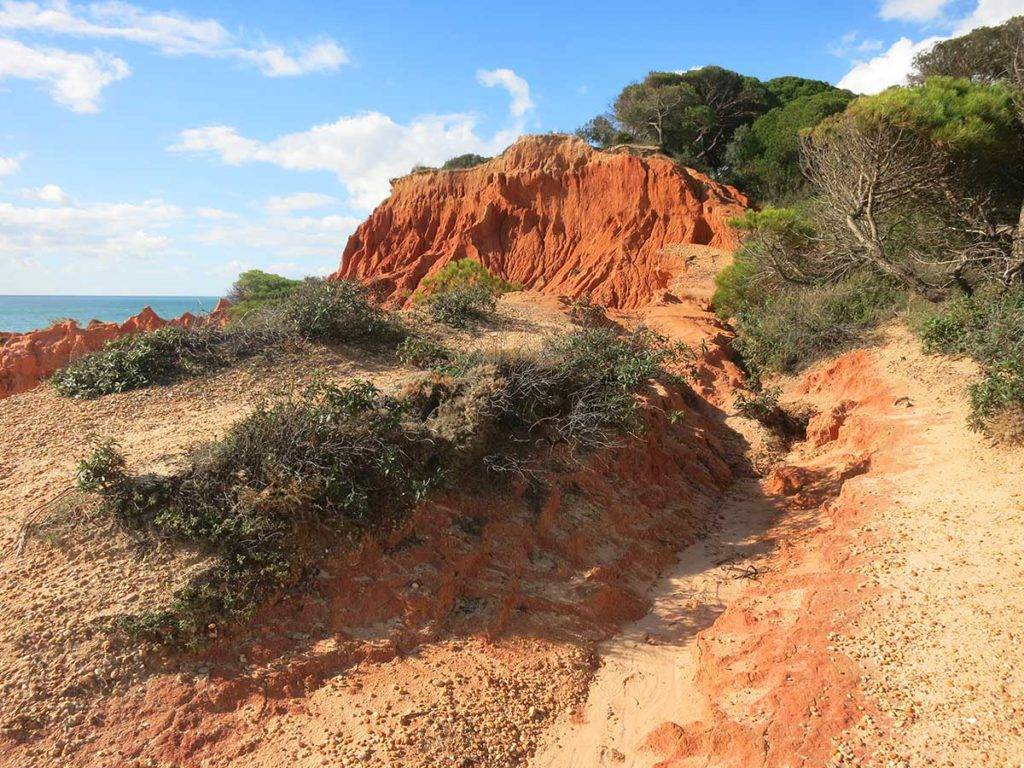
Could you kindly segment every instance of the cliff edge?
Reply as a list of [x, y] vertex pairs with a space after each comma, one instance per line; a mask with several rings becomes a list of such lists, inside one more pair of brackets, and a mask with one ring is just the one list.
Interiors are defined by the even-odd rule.
[[577, 298], [583, 296], [611, 308], [628, 309], [643, 307], [666, 290], [682, 261], [666, 247], [691, 244], [731, 249], [738, 240], [726, 221], [744, 210], [748, 201], [742, 193], [659, 155], [641, 157], [629, 152], [602, 152], [575, 138], [562, 135], [524, 136], [496, 158], [467, 170], [418, 172], [393, 181], [392, 193], [350, 237], [334, 279], [349, 278], [369, 283], [392, 305], [403, 303], [423, 279], [453, 260], [469, 257], [478, 260], [492, 272], [527, 289]]

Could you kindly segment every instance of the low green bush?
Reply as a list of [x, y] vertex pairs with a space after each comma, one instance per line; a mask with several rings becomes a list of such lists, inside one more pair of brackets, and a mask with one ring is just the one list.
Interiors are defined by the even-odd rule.
[[755, 378], [765, 372], [794, 372], [825, 355], [833, 353], [855, 342], [868, 330], [894, 315], [905, 300], [903, 292], [890, 284], [872, 276], [858, 276], [835, 284], [802, 288], [794, 287], [768, 294], [755, 306], [741, 310], [736, 319], [737, 340], [735, 346]]
[[506, 292], [520, 290], [518, 286], [492, 274], [479, 262], [466, 258], [448, 263], [437, 273], [424, 279], [413, 298], [415, 304], [426, 304], [429, 315], [438, 322], [454, 327], [463, 328], [473, 321], [482, 319], [494, 311], [498, 297]]
[[399, 360], [405, 364], [424, 369], [433, 369], [446, 365], [451, 359], [452, 355], [446, 347], [430, 338], [419, 335], [410, 335], [399, 344], [396, 350]]
[[130, 475], [115, 444], [102, 442], [77, 468], [80, 488], [100, 494], [104, 505], [123, 525], [192, 543], [216, 557], [213, 565], [176, 593], [171, 605], [123, 619], [120, 626], [131, 635], [185, 647], [203, 640], [211, 624], [246, 619], [264, 601], [295, 585], [316, 568], [329, 546], [348, 530], [374, 530], [389, 523], [438, 484], [457, 481], [463, 491], [487, 472], [526, 472], [541, 452], [559, 450], [564, 458], [607, 444], [614, 434], [640, 428], [637, 392], [675, 352], [659, 337], [644, 330], [621, 337], [606, 329], [582, 329], [550, 340], [537, 352], [493, 351], [462, 355], [448, 375], [428, 374], [399, 400], [384, 394], [365, 380], [340, 387], [319, 382], [297, 397], [274, 405], [264, 405], [234, 425], [222, 439], [192, 451], [180, 470], [168, 476]]
[[404, 332], [382, 308], [370, 301], [361, 287], [349, 280], [329, 281], [311, 279], [304, 281], [279, 300], [226, 326], [167, 327], [154, 331], [127, 336], [111, 341], [99, 350], [76, 360], [54, 374], [50, 381], [59, 395], [68, 397], [87, 398], [142, 388], [200, 374], [290, 342], [306, 341], [368, 343], [400, 338]]
[[968, 356], [985, 363], [1024, 356], [1024, 288], [995, 294], [985, 293], [957, 297], [941, 305], [918, 322], [917, 329], [923, 341], [926, 351]]
[[111, 341], [100, 350], [75, 360], [52, 376], [51, 383], [59, 395], [84, 398], [131, 390], [166, 382], [181, 368], [184, 360], [191, 358], [194, 363], [200, 362], [192, 356], [191, 342], [199, 332], [175, 327], [166, 327], [155, 331], [127, 336]]
[[490, 158], [473, 153], [468, 153], [451, 158], [443, 163], [440, 170], [452, 170], [472, 168], [483, 163], [487, 162]]
[[484, 285], [464, 285], [454, 287], [431, 294], [427, 300], [428, 312], [435, 321], [456, 328], [464, 328], [472, 322], [484, 319], [495, 310], [497, 303], [497, 295]]
[[457, 288], [474, 285], [486, 287], [491, 293], [498, 295], [522, 289], [518, 285], [493, 274], [481, 263], [472, 259], [465, 258], [450, 262], [435, 274], [424, 278], [419, 289], [414, 297], [414, 302], [426, 300], [431, 294], [442, 293]]
[[926, 352], [971, 357], [982, 365], [982, 378], [970, 387], [971, 409], [970, 423], [973, 427], [1005, 442], [1024, 442], [1024, 288], [995, 294], [984, 293], [954, 298], [926, 315], [916, 326]]
[[285, 330], [305, 340], [324, 342], [353, 342], [379, 339], [397, 336], [401, 332], [380, 306], [370, 300], [364, 288], [356, 282], [348, 280], [327, 281], [308, 277], [282, 303], [277, 320]]

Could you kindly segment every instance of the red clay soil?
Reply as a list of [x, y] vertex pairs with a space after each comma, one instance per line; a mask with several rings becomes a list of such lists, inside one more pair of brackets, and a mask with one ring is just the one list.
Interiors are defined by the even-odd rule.
[[[263, 742], [268, 722], [303, 710], [306, 700], [342, 672], [406, 656], [425, 643], [449, 636], [489, 642], [502, 638], [535, 638], [543, 642], [596, 641], [645, 612], [644, 589], [657, 572], [673, 562], [679, 547], [697, 537], [711, 502], [733, 479], [713, 421], [674, 392], [660, 389], [649, 396], [644, 435], [598, 453], [578, 470], [551, 477], [550, 489], [539, 499], [522, 483], [504, 493], [451, 494], [423, 505], [384, 541], [369, 536], [328, 561], [311, 595], [283, 602], [255, 618], [252, 630], [225, 639], [194, 660], [210, 672], [199, 677], [155, 672], [143, 686], [97, 705], [89, 720], [100, 724], [88, 751], [65, 755], [68, 764], [92, 766], [122, 764], [235, 765]], [[418, 765], [431, 756], [408, 751], [405, 764]], [[492, 755], [478, 764], [502, 765], [500, 756]], [[17, 765], [18, 749], [0, 764]], [[532, 726], [539, 732], [545, 715], [536, 715]], [[464, 706], [475, 697], [461, 695]]]
[[682, 261], [666, 247], [692, 244], [731, 249], [737, 238], [726, 221], [744, 210], [748, 200], [738, 191], [659, 155], [640, 157], [628, 152], [598, 152], [582, 141], [568, 136], [527, 136], [516, 142], [498, 157], [472, 169], [415, 173], [394, 181], [391, 194], [350, 237], [334, 277], [371, 282], [391, 304], [401, 304], [415, 291], [421, 280], [455, 259], [473, 258], [493, 273], [532, 290], [573, 298], [584, 297], [607, 307], [626, 309], [643, 307], [665, 290]]
[[98, 349], [111, 340], [127, 335], [161, 328], [168, 325], [190, 327], [203, 322], [221, 322], [229, 303], [222, 299], [208, 318], [201, 318], [187, 312], [177, 318], [168, 321], [161, 318], [148, 306], [122, 323], [106, 323], [94, 320], [83, 328], [74, 320], [58, 322], [48, 328], [24, 333], [0, 333], [0, 399], [28, 390], [73, 360]]
[[805, 766], [860, 765], [888, 722], [862, 693], [862, 667], [835, 646], [835, 638], [848, 629], [861, 613], [865, 600], [876, 590], [856, 567], [865, 536], [863, 527], [888, 499], [878, 476], [898, 469], [907, 431], [892, 418], [895, 394], [881, 378], [869, 353], [860, 350], [841, 357], [805, 377], [796, 390], [819, 409], [808, 428], [808, 440], [762, 483], [763, 491], [788, 510], [770, 532], [776, 547], [762, 574], [697, 640], [696, 682], [711, 713], [699, 721], [682, 724], [667, 721], [649, 733], [645, 746], [661, 758], [657, 768], [749, 768], [753, 766]]

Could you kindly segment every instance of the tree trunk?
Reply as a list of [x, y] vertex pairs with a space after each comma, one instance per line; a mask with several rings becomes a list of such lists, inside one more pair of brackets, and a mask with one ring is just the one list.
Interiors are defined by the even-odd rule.
[[1011, 261], [1004, 275], [1004, 282], [1007, 287], [1024, 279], [1024, 201], [1022, 201], [1017, 226], [1014, 232], [1011, 253]]
[[885, 273], [893, 277], [931, 302], [939, 302], [946, 298], [946, 292], [941, 289], [927, 283], [911, 270], [893, 262], [886, 255], [882, 246], [878, 241], [862, 232], [858, 226], [853, 216], [847, 216], [846, 220], [847, 226], [864, 248], [864, 252], [869, 262]]

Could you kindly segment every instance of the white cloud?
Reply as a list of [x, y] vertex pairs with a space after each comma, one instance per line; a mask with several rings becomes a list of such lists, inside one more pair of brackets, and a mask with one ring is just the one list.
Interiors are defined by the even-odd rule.
[[54, 101], [76, 112], [96, 112], [102, 89], [111, 83], [127, 77], [130, 72], [127, 64], [121, 59], [100, 51], [90, 54], [74, 53], [55, 48], [31, 47], [17, 41], [0, 38], [0, 81], [10, 78], [41, 82]]
[[196, 55], [214, 58], [230, 58], [255, 64], [267, 77], [294, 76], [313, 72], [334, 71], [349, 61], [346, 51], [332, 40], [323, 39], [296, 46], [289, 52], [279, 45], [267, 43], [251, 44], [241, 36], [230, 32], [214, 19], [195, 19], [172, 12], [154, 12], [117, 0], [79, 5], [60, 0], [43, 3], [2, 0], [0, 4], [0, 30], [53, 34], [81, 38], [121, 40], [153, 48], [166, 55]]
[[[867, 94], [876, 93], [890, 86], [905, 83], [913, 68], [913, 57], [949, 36], [931, 36], [916, 42], [908, 37], [902, 37], [882, 53], [868, 60], [854, 62], [853, 68], [837, 83], [841, 87]], [[1024, 13], [1024, 0], [977, 0], [974, 9], [964, 17], [947, 23], [954, 36], [964, 34], [980, 26], [997, 25], [1016, 15]], [[911, 18], [900, 16], [885, 16], [888, 6], [893, 6], [889, 13], [895, 13], [899, 5], [907, 14], [915, 11], [922, 13], [934, 11], [937, 16], [950, 3], [928, 2], [924, 0], [893, 1], [884, 3], [882, 10], [883, 18]]]
[[199, 216], [200, 218], [212, 220], [223, 220], [237, 218], [238, 214], [211, 207], [199, 207], [194, 210], [195, 215]]
[[[194, 240], [204, 245], [235, 249], [242, 248], [249, 255], [246, 260], [247, 264], [253, 261], [253, 255], [258, 254], [261, 268], [290, 276], [302, 276], [310, 274], [325, 274], [337, 268], [337, 256], [348, 236], [362, 220], [355, 217], [332, 214], [321, 216], [294, 216], [293, 211], [329, 204], [324, 200], [314, 201], [313, 197], [334, 200], [328, 196], [309, 193], [297, 193], [286, 197], [270, 198], [258, 206], [267, 213], [253, 218], [238, 217], [213, 223], [195, 233]], [[234, 269], [232, 274], [237, 274], [241, 269]]]
[[522, 132], [523, 105], [529, 102], [529, 86], [510, 70], [496, 70], [512, 74], [495, 76], [494, 82], [507, 88], [512, 96], [510, 113], [517, 118], [513, 125], [489, 137], [481, 137], [476, 130], [476, 117], [464, 113], [422, 116], [404, 124], [378, 112], [366, 112], [267, 141], [246, 138], [231, 126], [217, 125], [185, 130], [171, 150], [183, 152], [214, 152], [225, 164], [234, 165], [256, 162], [269, 163], [288, 170], [333, 172], [346, 189], [352, 204], [362, 210], [371, 209], [389, 194], [391, 178], [404, 175], [417, 163], [437, 165], [456, 155], [471, 152], [488, 155], [500, 151]]
[[520, 118], [524, 116], [535, 107], [531, 97], [530, 88], [526, 80], [519, 76], [511, 69], [503, 68], [492, 70], [479, 70], [476, 74], [478, 82], [487, 87], [499, 86], [505, 88], [512, 98], [510, 105], [510, 112], [513, 117]]
[[269, 214], [287, 214], [295, 211], [316, 209], [341, 203], [337, 198], [326, 194], [307, 192], [299, 192], [284, 196], [270, 198], [262, 205]]
[[861, 38], [859, 33], [855, 31], [846, 34], [828, 44], [827, 49], [831, 55], [841, 58], [858, 58], [873, 53], [882, 49], [885, 45], [881, 40], [870, 38]]
[[20, 168], [20, 159], [13, 157], [6, 157], [0, 156], [0, 177], [11, 175], [17, 172]]
[[53, 184], [48, 184], [37, 189], [23, 190], [22, 197], [26, 199], [66, 206], [75, 205], [72, 199], [60, 186]]
[[905, 83], [911, 71], [914, 58], [918, 53], [929, 48], [943, 38], [933, 37], [916, 43], [905, 37], [900, 39], [885, 52], [867, 61], [859, 62], [838, 82], [838, 87], [848, 89], [856, 93], [871, 94], [879, 92], [888, 87]]
[[1017, 15], [1024, 14], [1024, 0], [978, 0], [977, 5], [972, 13], [958, 22], [954, 30], [955, 35], [963, 34], [981, 26], [991, 26], [1000, 24]]
[[[160, 231], [181, 219], [182, 210], [157, 199], [138, 204], [111, 203], [40, 205], [18, 205], [0, 201], [0, 237], [5, 255], [31, 257], [74, 255], [78, 257], [120, 258], [127, 255], [145, 256], [164, 251], [169, 245], [169, 238]], [[57, 185], [48, 185], [37, 192], [47, 191], [43, 197], [60, 196], [70, 200]]]
[[259, 50], [239, 50], [234, 54], [239, 58], [256, 63], [263, 74], [273, 77], [295, 76], [313, 72], [334, 71], [349, 61], [346, 52], [333, 41], [325, 41], [310, 45], [295, 55], [289, 55], [279, 45]]
[[940, 17], [944, 11], [950, 4], [952, 0], [883, 0], [879, 15], [886, 20], [897, 20], [915, 22], [931, 21]]

